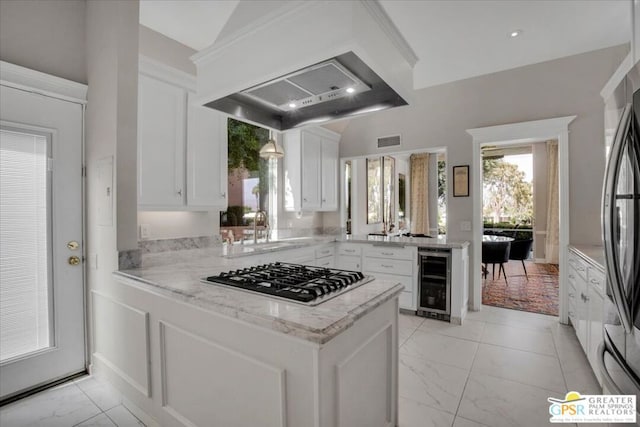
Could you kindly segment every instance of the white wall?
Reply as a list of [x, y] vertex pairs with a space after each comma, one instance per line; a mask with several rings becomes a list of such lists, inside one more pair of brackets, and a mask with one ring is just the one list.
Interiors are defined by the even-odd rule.
[[87, 83], [85, 41], [85, 0], [12, 1], [4, 1], [0, 2], [0, 59], [4, 61], [81, 83]]
[[[414, 104], [352, 120], [343, 133], [340, 146], [340, 156], [345, 157], [385, 153], [376, 147], [376, 138], [382, 135], [403, 134], [403, 148], [408, 150], [441, 146], [447, 146], [447, 166], [449, 182], [453, 165], [471, 165], [472, 155], [472, 139], [466, 129], [572, 115], [578, 116], [570, 126], [570, 238], [572, 243], [596, 244], [600, 242], [600, 190], [604, 171], [603, 144], [603, 102], [599, 94], [605, 83], [627, 53], [629, 46], [619, 46], [424, 89], [416, 92]], [[472, 240], [472, 233], [459, 230], [461, 221], [472, 221], [473, 195], [453, 198], [449, 191], [448, 200], [448, 237], [452, 240]]]

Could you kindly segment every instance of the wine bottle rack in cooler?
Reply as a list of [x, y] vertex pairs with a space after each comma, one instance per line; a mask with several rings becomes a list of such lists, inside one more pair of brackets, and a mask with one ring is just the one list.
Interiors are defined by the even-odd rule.
[[449, 321], [450, 319], [450, 279], [451, 253], [449, 249], [443, 249], [439, 250], [433, 249], [420, 249], [418, 253], [419, 266], [418, 301], [417, 314], [428, 317]]

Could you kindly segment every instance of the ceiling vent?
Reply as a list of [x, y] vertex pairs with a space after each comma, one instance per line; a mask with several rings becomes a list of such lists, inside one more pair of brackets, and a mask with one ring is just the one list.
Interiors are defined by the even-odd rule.
[[401, 140], [400, 135], [394, 135], [396, 136], [391, 136], [381, 137], [377, 139], [377, 147], [380, 148], [385, 148], [389, 147], [400, 146], [401, 144]]

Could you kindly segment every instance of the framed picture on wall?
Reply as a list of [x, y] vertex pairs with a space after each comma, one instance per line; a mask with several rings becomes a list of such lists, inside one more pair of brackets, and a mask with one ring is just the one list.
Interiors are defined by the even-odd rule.
[[469, 197], [469, 165], [464, 165], [460, 166], [453, 166], [453, 197]]

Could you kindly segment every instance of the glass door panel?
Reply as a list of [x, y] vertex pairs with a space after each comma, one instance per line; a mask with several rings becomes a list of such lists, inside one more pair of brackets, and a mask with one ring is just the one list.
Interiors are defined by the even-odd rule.
[[49, 228], [50, 208], [49, 203], [50, 183], [47, 162], [49, 149], [47, 136], [0, 129], [0, 241], [0, 329], [0, 363], [53, 346], [50, 282], [50, 232]]

